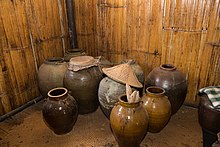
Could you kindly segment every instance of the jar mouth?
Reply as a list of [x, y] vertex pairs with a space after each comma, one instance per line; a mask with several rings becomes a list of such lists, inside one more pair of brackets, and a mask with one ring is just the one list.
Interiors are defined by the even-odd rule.
[[53, 64], [60, 63], [64, 62], [64, 59], [60, 57], [53, 57], [51, 58], [45, 59], [44, 62], [45, 63], [51, 64], [49, 63]]
[[148, 94], [159, 95], [164, 95], [165, 94], [165, 90], [162, 88], [155, 86], [151, 86], [147, 88], [146, 91]]
[[73, 53], [80, 52], [84, 52], [82, 49], [76, 48], [71, 49], [73, 48], [69, 49], [69, 50], [65, 52], [68, 53]]
[[160, 68], [164, 70], [176, 70], [176, 67], [174, 65], [170, 64], [164, 64], [160, 65]]
[[58, 87], [58, 88], [51, 89], [48, 93], [48, 96], [51, 98], [57, 98], [62, 97], [68, 93], [68, 90], [66, 88], [62, 87]]
[[125, 94], [122, 95], [118, 97], [120, 98], [118, 98], [120, 103], [121, 103], [121, 105], [128, 107], [137, 107], [138, 106], [140, 102], [139, 101], [134, 103], [129, 103], [127, 97], [127, 95]]

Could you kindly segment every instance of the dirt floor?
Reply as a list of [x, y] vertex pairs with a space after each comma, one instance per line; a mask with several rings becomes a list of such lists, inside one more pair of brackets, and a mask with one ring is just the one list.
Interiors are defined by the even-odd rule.
[[[85, 115], [79, 115], [76, 123], [72, 131], [68, 134], [59, 136], [54, 134], [45, 124], [42, 118], [42, 101], [41, 101], [10, 118], [0, 123], [0, 146], [3, 147], [11, 146], [38, 147], [50, 146], [57, 147], [97, 147], [101, 146], [108, 147], [117, 147], [117, 143], [114, 138], [110, 130], [109, 123], [108, 119], [104, 115], [100, 109], [93, 113]], [[167, 126], [159, 133], [155, 134], [148, 133], [145, 138], [141, 144], [141, 147], [202, 147], [202, 134], [201, 129], [198, 123], [197, 114], [197, 109], [195, 109], [183, 106], [171, 119]]]

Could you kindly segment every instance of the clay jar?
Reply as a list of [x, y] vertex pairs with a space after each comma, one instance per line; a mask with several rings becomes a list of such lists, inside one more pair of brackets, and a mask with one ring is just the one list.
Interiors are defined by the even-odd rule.
[[136, 103], [128, 103], [126, 95], [121, 95], [118, 99], [119, 99], [119, 101], [114, 107], [111, 112], [110, 117], [110, 125], [114, 136], [120, 147], [139, 147], [139, 146], [141, 142], [144, 138], [147, 133], [148, 125], [148, 114], [141, 104], [140, 101]]
[[43, 64], [40, 66], [38, 74], [38, 84], [40, 92], [44, 98], [47, 98], [47, 93], [53, 88], [59, 87], [63, 87], [63, 79], [64, 75], [67, 70], [67, 65], [63, 58], [58, 57], [55, 57], [51, 58], [44, 60]]
[[85, 114], [93, 112], [98, 108], [98, 103], [99, 105], [98, 98], [98, 91], [99, 83], [102, 79], [102, 75], [97, 64], [98, 62], [93, 57], [89, 56], [80, 56], [72, 58], [71, 59], [69, 63], [68, 70], [65, 75], [64, 78], [64, 87], [71, 91], [71, 95], [75, 98], [78, 104], [79, 110], [79, 114]]
[[153, 86], [158, 86], [164, 89], [165, 89], [166, 93], [165, 93], [168, 97], [171, 104], [172, 111], [172, 114], [175, 114], [180, 108], [184, 102], [186, 97], [187, 91], [187, 82], [185, 77], [182, 73], [182, 72], [176, 69], [176, 67], [170, 64], [164, 64], [159, 67], [155, 68], [151, 71], [147, 77], [146, 82], [146, 87]]
[[102, 79], [99, 85], [98, 95], [100, 104], [100, 107], [103, 112], [108, 119], [110, 118], [110, 115], [111, 111], [115, 104], [116, 103], [118, 102], [118, 97], [126, 92], [125, 84], [120, 83], [115, 81], [112, 79], [108, 77], [106, 77]]
[[43, 105], [43, 109], [42, 111], [44, 120], [47, 125], [55, 134], [60, 135], [65, 134], [71, 131], [77, 119], [78, 115], [78, 110], [77, 103], [73, 97], [68, 94], [68, 90], [66, 88], [60, 87], [59, 88], [55, 88], [49, 91], [48, 93], [48, 97], [45, 101]]
[[166, 95], [165, 97], [165, 90], [159, 87], [155, 87], [151, 86], [153, 87], [148, 87], [146, 90], [146, 94], [142, 97], [143, 105], [143, 106], [147, 111], [149, 115], [149, 129], [148, 131], [152, 133], [157, 133], [159, 132], [165, 127], [169, 120], [171, 116], [171, 105], [167, 97]]

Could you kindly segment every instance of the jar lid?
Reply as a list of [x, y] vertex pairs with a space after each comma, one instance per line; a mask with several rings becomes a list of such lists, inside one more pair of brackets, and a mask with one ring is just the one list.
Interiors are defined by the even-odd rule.
[[68, 69], [71, 70], [76, 71], [80, 70], [94, 66], [97, 66], [98, 64], [98, 59], [97, 61], [94, 57], [90, 56], [76, 56], [78, 57], [74, 57], [70, 59], [69, 65]]
[[131, 86], [135, 87], [142, 88], [143, 86], [138, 80], [130, 64], [124, 63], [126, 64], [122, 64], [118, 65], [108, 68], [104, 68], [102, 69], [105, 74], [109, 77], [118, 82], [119, 82], [130, 85]]

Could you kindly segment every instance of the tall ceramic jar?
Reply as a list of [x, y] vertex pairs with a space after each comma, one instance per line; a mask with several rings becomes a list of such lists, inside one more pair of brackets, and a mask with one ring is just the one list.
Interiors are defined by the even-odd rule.
[[79, 114], [85, 114], [93, 112], [97, 109], [99, 104], [98, 99], [98, 92], [99, 82], [100, 82], [102, 78], [102, 74], [98, 66], [98, 61], [93, 58], [94, 57], [88, 56], [79, 56], [77, 57], [71, 58], [70, 62], [69, 63], [68, 70], [65, 75], [64, 78], [64, 87], [71, 91], [71, 95], [75, 98], [78, 104], [79, 110]]
[[108, 76], [104, 78], [103, 78], [100, 83], [99, 86], [98, 94], [100, 105], [101, 108], [106, 117], [109, 118], [110, 116], [111, 111], [114, 106], [117, 101], [118, 103], [118, 97], [126, 92], [125, 83], [131, 83], [128, 85], [131, 85], [133, 90], [138, 90], [138, 88], [142, 88], [143, 87], [142, 85], [137, 78], [137, 77], [135, 74], [135, 73], [130, 64], [125, 63], [123, 64], [118, 65], [108, 68], [103, 68], [103, 72]]
[[147, 111], [149, 115], [149, 129], [148, 131], [152, 133], [157, 133], [161, 131], [167, 124], [171, 116], [171, 105], [169, 101], [167, 96], [165, 96], [165, 90], [159, 87], [157, 87], [151, 86], [146, 89], [146, 94], [142, 97], [143, 105], [143, 106]]
[[47, 125], [55, 134], [60, 135], [65, 134], [71, 131], [77, 119], [78, 115], [78, 110], [77, 103], [73, 97], [68, 94], [68, 90], [67, 89], [62, 87], [58, 87], [53, 89], [48, 92], [48, 97], [44, 103], [42, 112], [44, 120]]
[[139, 147], [139, 146], [141, 142], [144, 138], [147, 133], [148, 125], [148, 114], [141, 104], [140, 101], [136, 103], [128, 103], [126, 95], [121, 95], [118, 99], [119, 99], [119, 101], [114, 107], [111, 112], [110, 117], [110, 125], [114, 136], [120, 147]]
[[177, 70], [178, 69], [174, 66], [170, 64], [164, 64], [159, 67], [155, 68], [151, 71], [147, 77], [146, 82], [146, 87], [153, 86], [158, 86], [164, 89], [165, 89], [166, 92], [165, 93], [168, 97], [171, 104], [172, 112], [172, 114], [175, 114], [180, 108], [183, 104], [185, 100], [187, 92], [187, 81], [185, 77], [181, 71]]
[[67, 65], [63, 58], [58, 57], [55, 57], [51, 58], [44, 60], [43, 64], [40, 66], [38, 74], [38, 84], [40, 92], [44, 98], [47, 98], [47, 93], [53, 88], [59, 87], [63, 87], [63, 79], [64, 75], [67, 70]]

